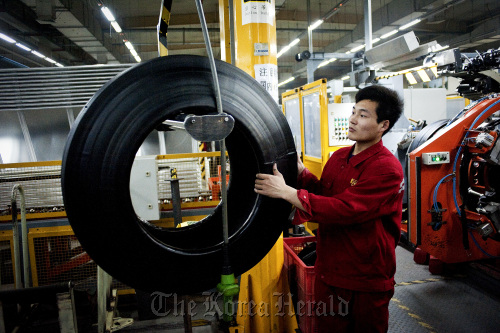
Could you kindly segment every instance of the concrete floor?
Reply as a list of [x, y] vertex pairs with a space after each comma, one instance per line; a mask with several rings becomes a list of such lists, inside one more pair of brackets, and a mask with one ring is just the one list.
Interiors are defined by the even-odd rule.
[[[394, 296], [389, 307], [390, 314], [389, 327], [389, 333], [461, 333], [477, 333], [500, 332], [500, 298], [484, 291], [485, 285], [480, 285], [465, 271], [461, 268], [452, 274], [434, 275], [429, 273], [428, 266], [416, 264], [413, 260], [413, 253], [402, 247], [396, 249], [397, 259], [396, 287]], [[174, 317], [170, 316], [147, 321], [137, 321], [131, 326], [120, 331], [125, 332], [142, 332], [165, 331], [176, 333], [184, 333], [182, 316]], [[208, 318], [199, 313], [193, 320], [200, 319], [211, 321], [207, 326], [193, 327], [193, 333], [207, 333], [218, 332], [215, 318]], [[197, 300], [198, 306], [203, 307], [201, 298]], [[498, 286], [489, 286], [494, 288]]]
[[495, 286], [478, 285], [477, 281], [472, 277], [469, 271], [462, 269], [450, 275], [433, 275], [429, 273], [428, 266], [415, 264], [413, 260], [413, 253], [401, 247], [397, 247], [397, 272], [395, 277], [397, 283], [394, 296], [389, 307], [390, 315], [389, 332], [426, 333], [432, 332], [441, 333], [477, 333], [500, 332], [500, 299], [484, 290], [493, 287], [499, 288], [500, 282]]

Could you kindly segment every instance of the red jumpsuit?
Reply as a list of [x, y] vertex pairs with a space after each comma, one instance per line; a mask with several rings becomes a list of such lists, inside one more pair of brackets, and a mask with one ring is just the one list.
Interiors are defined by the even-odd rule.
[[[404, 177], [400, 163], [381, 141], [358, 154], [350, 157], [353, 147], [342, 148], [334, 153], [327, 163], [319, 180], [306, 169], [299, 177], [297, 195], [306, 211], [298, 210], [295, 216], [294, 223], [298, 224], [306, 221], [319, 222], [317, 240], [317, 260], [315, 266], [316, 281], [315, 290], [316, 302], [329, 300], [334, 296], [335, 306], [349, 303], [349, 308], [340, 315], [316, 317], [321, 331], [358, 332], [382, 332], [387, 330], [388, 320], [388, 304], [394, 292], [394, 276], [396, 268], [395, 248], [399, 242], [404, 184]], [[321, 324], [329, 326], [331, 330], [321, 330]]]

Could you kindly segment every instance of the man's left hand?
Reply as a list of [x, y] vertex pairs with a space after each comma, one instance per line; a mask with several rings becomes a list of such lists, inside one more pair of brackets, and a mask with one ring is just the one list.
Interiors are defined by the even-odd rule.
[[257, 174], [255, 184], [254, 191], [259, 194], [260, 194], [274, 198], [283, 198], [283, 194], [284, 194], [288, 187], [285, 182], [283, 175], [278, 171], [276, 163], [273, 166], [273, 174], [263, 174], [261, 173]]

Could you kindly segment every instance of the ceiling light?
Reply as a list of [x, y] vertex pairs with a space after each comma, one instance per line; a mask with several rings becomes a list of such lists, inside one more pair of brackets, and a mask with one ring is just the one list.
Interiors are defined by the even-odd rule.
[[59, 67], [65, 67], [61, 64], [56, 62], [55, 65]]
[[293, 77], [291, 77], [284, 81], [278, 84], [278, 88], [279, 87], [288, 83], [296, 79], [294, 78], [296, 77], [291, 76]]
[[365, 44], [361, 45], [358, 45], [360, 46], [354, 47], [354, 48], [349, 51], [351, 52], [356, 52], [364, 48], [365, 46]]
[[381, 39], [377, 37], [378, 38], [376, 38], [372, 40], [372, 44], [379, 42]]
[[128, 41], [126, 41], [125, 44], [126, 47], [130, 50], [134, 49], [133, 45]]
[[16, 43], [16, 47], [17, 46], [20, 48], [24, 49], [26, 51], [31, 51], [31, 49], [24, 45], [20, 43]]
[[135, 60], [139, 63], [141, 62], [141, 60], [140, 56], [136, 55], [138, 56], [134, 56]]
[[104, 7], [101, 8], [102, 11], [105, 16], [110, 22], [115, 21], [115, 18], [109, 9], [110, 8], [108, 8], [104, 6]]
[[350, 79], [350, 76], [345, 76], [340, 79], [344, 81]]
[[44, 55], [36, 51], [33, 50], [30, 52], [37, 56], [41, 58], [46, 58]]
[[322, 67], [328, 64], [337, 60], [337, 58], [331, 58], [329, 59], [328, 59], [322, 62], [318, 65], [318, 68]]
[[134, 57], [138, 55], [137, 51], [135, 49], [131, 49], [130, 52]]
[[416, 84], [417, 82], [413, 75], [410, 73], [406, 73], [405, 76], [408, 81], [410, 85]]
[[45, 60], [53, 64], [54, 64], [58, 63], [54, 60], [48, 57], [46, 57]]
[[285, 53], [290, 49], [290, 46], [288, 45], [286, 46], [278, 52], [277, 57], [278, 58]]
[[317, 68], [320, 68], [328, 64], [329, 62], [329, 60], [325, 60], [319, 64]]
[[16, 41], [8, 36], [3, 34], [4, 33], [0, 33], [0, 38], [10, 43], [15, 43]]
[[404, 30], [422, 21], [420, 20], [422, 19], [416, 19], [412, 21], [400, 27], [399, 26], [399, 30]]
[[318, 20], [310, 26], [307, 28], [311, 31], [315, 29], [321, 25], [324, 21], [321, 19], [319, 20]]
[[111, 24], [114, 29], [117, 33], [121, 33], [122, 31], [121, 27], [120, 26], [116, 21], [112, 21]]
[[299, 38], [295, 38], [290, 44], [286, 46], [282, 49], [280, 51], [277, 55], [277, 59], [278, 58], [289, 50], [290, 50], [290, 48], [294, 46], [300, 42], [300, 40]]
[[380, 39], [384, 39], [397, 33], [398, 31], [398, 29], [394, 29], [396, 30], [393, 30], [381, 36], [380, 35]]

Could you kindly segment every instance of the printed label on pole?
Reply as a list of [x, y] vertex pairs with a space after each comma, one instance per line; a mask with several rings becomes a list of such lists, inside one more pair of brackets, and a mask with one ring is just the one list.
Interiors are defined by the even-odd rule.
[[267, 23], [273, 25], [275, 12], [270, 0], [242, 0], [242, 24], [245, 25], [251, 23]]
[[269, 47], [268, 43], [254, 43], [254, 56], [258, 56], [269, 55]]
[[258, 65], [254, 65], [255, 74], [255, 78], [258, 82], [260, 84], [265, 88], [278, 104], [278, 70], [277, 65], [271, 64], [260, 64]]

